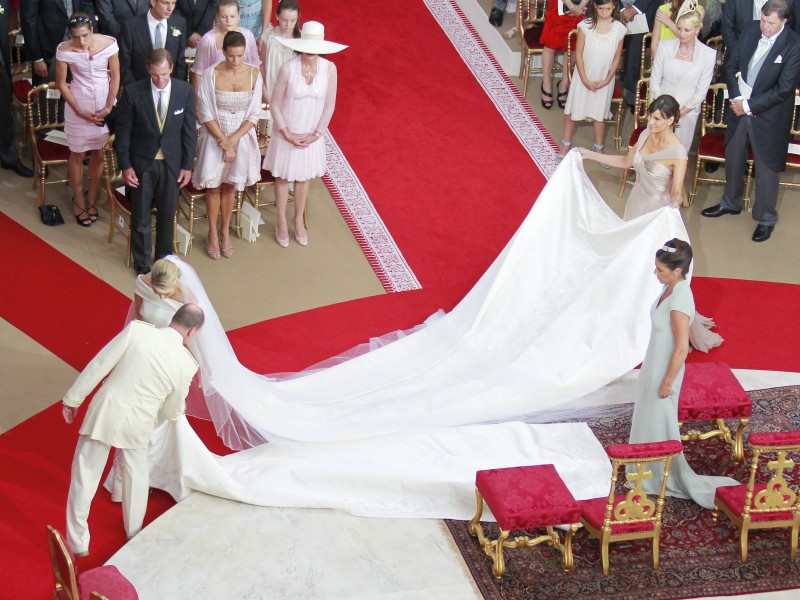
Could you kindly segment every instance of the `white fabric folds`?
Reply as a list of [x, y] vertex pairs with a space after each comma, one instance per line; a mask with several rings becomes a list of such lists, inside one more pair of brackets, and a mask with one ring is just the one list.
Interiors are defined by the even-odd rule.
[[656, 250], [673, 237], [688, 239], [678, 210], [665, 208], [625, 223], [609, 209], [585, 175], [579, 154], [571, 151], [548, 183], [521, 227], [484, 276], [453, 311], [393, 343], [330, 368], [279, 381], [250, 372], [239, 364], [199, 281], [189, 266], [181, 263], [182, 285], [188, 285], [206, 312], [207, 322], [197, 340], [205, 390], [219, 403], [209, 408], [218, 426], [229, 435], [266, 440], [270, 443], [220, 459], [207, 451], [184, 419], [161, 427], [153, 437], [151, 452], [152, 485], [166, 489], [179, 499], [194, 490], [250, 503], [278, 506], [338, 508], [361, 516], [469, 518], [474, 510], [472, 493], [476, 469], [554, 463], [577, 499], [606, 495], [610, 469], [605, 453], [585, 424], [531, 425], [513, 421], [526, 414], [526, 420], [543, 421], [551, 411], [576, 406], [580, 398], [619, 377], [641, 362], [649, 338], [649, 307], [660, 288], [652, 269]]

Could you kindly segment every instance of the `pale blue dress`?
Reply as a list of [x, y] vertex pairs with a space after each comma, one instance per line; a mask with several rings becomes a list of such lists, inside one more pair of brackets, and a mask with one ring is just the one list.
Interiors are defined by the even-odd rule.
[[256, 38], [261, 37], [262, 29], [263, 4], [262, 0], [239, 0], [240, 10], [240, 16], [239, 27], [243, 27], [249, 30]]
[[[678, 402], [685, 370], [683, 364], [673, 382], [671, 397], [660, 399], [658, 391], [669, 364], [675, 345], [670, 319], [673, 311], [684, 313], [692, 320], [696, 312], [692, 293], [688, 281], [682, 280], [674, 286], [672, 294], [659, 305], [658, 302], [666, 289], [666, 285], [651, 308], [651, 334], [646, 354], [639, 373], [638, 393], [631, 424], [630, 443], [639, 443], [681, 439], [678, 424]], [[707, 509], [713, 508], [716, 488], [721, 486], [738, 485], [739, 481], [726, 477], [697, 475], [693, 470], [682, 453], [672, 461], [668, 482], [667, 495], [679, 498], [690, 499]], [[656, 494], [661, 487], [662, 469], [653, 468], [654, 479], [646, 480], [643, 487], [650, 494]]]

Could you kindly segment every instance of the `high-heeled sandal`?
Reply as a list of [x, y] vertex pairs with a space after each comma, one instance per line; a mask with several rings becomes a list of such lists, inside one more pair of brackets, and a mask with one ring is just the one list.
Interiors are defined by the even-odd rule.
[[565, 109], [567, 98], [568, 100], [569, 87], [568, 89], [562, 92], [559, 91], [557, 95], [557, 102], [560, 109]]
[[[90, 227], [93, 222], [85, 208], [80, 207], [73, 199], [73, 205], [81, 210], [78, 214], [74, 214], [77, 224], [83, 227]], [[80, 215], [85, 215], [83, 217]]]
[[553, 107], [553, 96], [552, 92], [546, 92], [543, 87], [543, 82], [540, 88], [542, 97], [541, 102], [542, 107], [549, 110]]
[[565, 153], [559, 153], [558, 152], [557, 157], [559, 160], [563, 159], [566, 154], [567, 151], [568, 153], [573, 142], [570, 140], [566, 140], [562, 139], [560, 143], [568, 149]]
[[[95, 204], [88, 203], [88, 198], [86, 204], [86, 213], [94, 224], [99, 218], [99, 213]], [[95, 212], [89, 212], [93, 210]]]
[[[234, 255], [234, 247], [230, 246], [226, 248], [220, 248], [221, 255], [226, 258], [232, 258]], [[221, 235], [220, 238], [221, 240]], [[230, 244], [230, 239], [229, 242]]]
[[220, 250], [218, 249], [215, 250], [210, 248], [210, 233], [208, 236], [207, 246], [208, 244], [207, 252], [208, 256], [213, 260], [218, 260], [220, 257]]
[[[605, 154], [602, 152], [605, 144], [593, 144], [592, 149], [596, 152]], [[605, 169], [609, 169], [612, 167], [611, 166], [605, 163], [601, 162], [598, 161], [601, 168]]]
[[504, 33], [502, 34], [504, 39], [509, 40], [514, 38], [519, 32], [519, 31], [516, 27], [512, 27], [512, 28], [508, 30]]

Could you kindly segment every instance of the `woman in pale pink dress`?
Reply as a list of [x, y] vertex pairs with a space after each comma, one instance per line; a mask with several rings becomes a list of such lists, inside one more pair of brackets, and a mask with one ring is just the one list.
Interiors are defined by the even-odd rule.
[[273, 134], [262, 166], [275, 176], [275, 193], [277, 213], [276, 238], [279, 245], [286, 248], [289, 244], [287, 213], [289, 182], [295, 182], [294, 193], [295, 204], [294, 227], [296, 241], [304, 247], [309, 242], [302, 218], [307, 200], [310, 179], [322, 176], [326, 169], [325, 143], [321, 136], [327, 128], [334, 111], [337, 85], [336, 65], [318, 55], [334, 53], [343, 50], [346, 46], [324, 40], [324, 25], [310, 20], [304, 24], [300, 38], [277, 38], [279, 42], [300, 54], [281, 67], [270, 101], [270, 109], [273, 121]]
[[[118, 55], [119, 49], [114, 38], [93, 33], [93, 20], [84, 13], [75, 13], [68, 21], [69, 40], [59, 45], [56, 54], [56, 84], [66, 104], [64, 128], [70, 150], [68, 174], [73, 193], [74, 214], [79, 225], [88, 227], [99, 218], [96, 206], [103, 166], [101, 149], [109, 134], [105, 121], [111, 111], [119, 90], [120, 75]], [[90, 153], [88, 198], [84, 202], [83, 187], [83, 163], [86, 151]], [[68, 70], [72, 73], [72, 82], [67, 84]]]
[[198, 45], [194, 62], [191, 69], [192, 75], [192, 82], [197, 93], [203, 72], [223, 60], [223, 40], [226, 34], [231, 31], [236, 31], [244, 35], [245, 43], [244, 63], [260, 68], [261, 61], [256, 40], [251, 31], [239, 26], [240, 16], [240, 10], [238, 0], [220, 0], [217, 5], [215, 26], [204, 35]]
[[[221, 255], [230, 259], [234, 253], [229, 234], [231, 220], [236, 191], [254, 184], [260, 177], [260, 153], [255, 128], [260, 115], [263, 83], [258, 67], [244, 63], [245, 39], [242, 33], [234, 31], [226, 34], [223, 43], [224, 60], [203, 74], [198, 93], [198, 122], [203, 125], [200, 131], [196, 162], [192, 180], [196, 188], [205, 189], [209, 225], [208, 256], [216, 261]], [[221, 225], [218, 232], [217, 223], [221, 215]]]

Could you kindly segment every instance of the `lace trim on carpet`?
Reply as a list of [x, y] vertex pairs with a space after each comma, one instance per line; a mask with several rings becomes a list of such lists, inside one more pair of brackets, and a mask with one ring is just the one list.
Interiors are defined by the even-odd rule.
[[558, 165], [556, 154], [557, 146], [528, 104], [491, 54], [463, 13], [453, 0], [424, 0], [426, 5], [467, 65], [527, 152], [548, 180]]
[[326, 132], [326, 149], [327, 171], [323, 179], [346, 222], [373, 269], [387, 292], [400, 292], [421, 289], [422, 287], [385, 225], [366, 192], [338, 145], [329, 132]]

